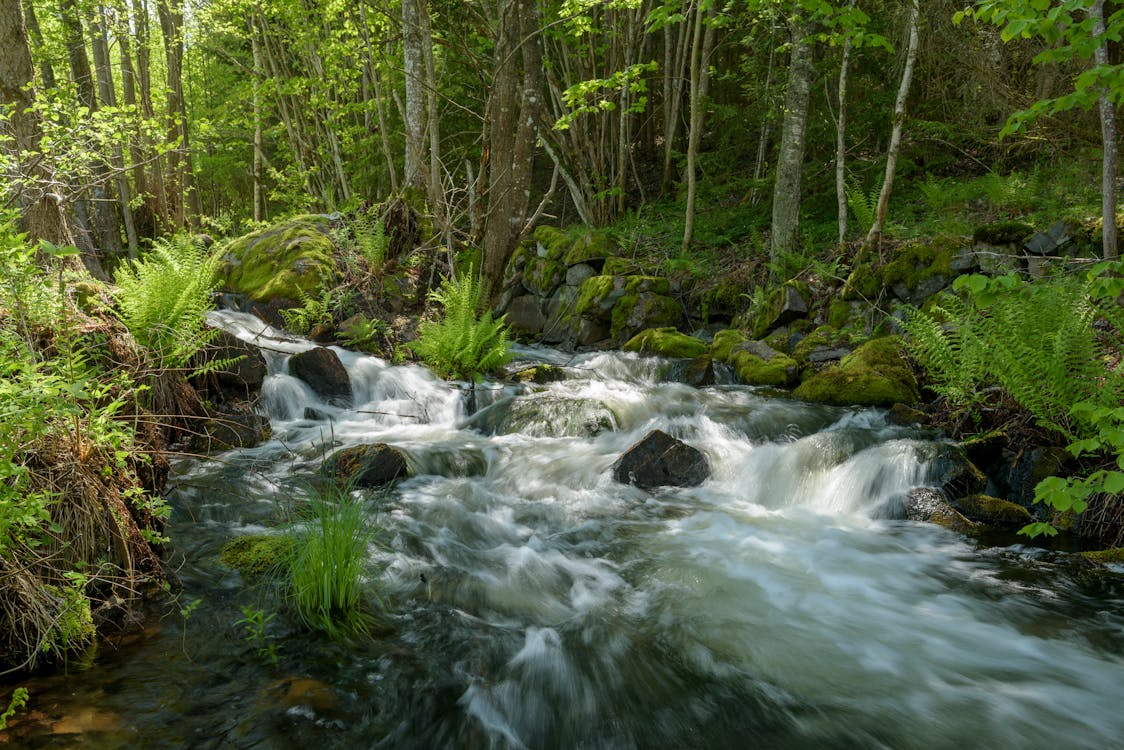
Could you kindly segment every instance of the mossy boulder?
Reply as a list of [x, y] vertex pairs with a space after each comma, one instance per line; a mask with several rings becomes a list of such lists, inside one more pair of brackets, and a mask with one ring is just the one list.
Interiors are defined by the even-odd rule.
[[358, 487], [369, 488], [378, 488], [385, 487], [409, 475], [408, 457], [400, 450], [384, 443], [352, 445], [337, 451], [326, 459], [321, 468], [321, 474]]
[[620, 300], [626, 296], [635, 297], [641, 294], [670, 295], [670, 281], [662, 277], [640, 275], [628, 276], [619, 276], [599, 275], [587, 279], [581, 283], [575, 309], [578, 314], [596, 317], [609, 315]]
[[565, 232], [557, 228], [545, 225], [540, 225], [535, 230], [533, 235], [536, 243], [535, 252], [530, 255], [548, 259], [560, 263], [573, 244], [572, 238]]
[[523, 276], [523, 285], [530, 292], [541, 297], [549, 297], [566, 279], [566, 268], [559, 262], [549, 257], [536, 257], [528, 259]]
[[746, 341], [745, 336], [739, 331], [735, 329], [726, 329], [715, 334], [711, 346], [711, 355], [713, 359], [724, 362], [728, 362], [735, 348]]
[[790, 356], [773, 351], [773, 356], [768, 358], [742, 349], [732, 353], [729, 363], [740, 381], [748, 385], [771, 386], [791, 386], [798, 379], [798, 368], [796, 362]]
[[222, 564], [235, 570], [248, 582], [252, 583], [260, 581], [270, 573], [278, 570], [293, 551], [294, 543], [292, 537], [282, 534], [250, 535], [238, 537], [224, 544], [220, 552], [219, 559]]
[[950, 505], [970, 520], [994, 526], [1011, 527], [1020, 527], [1032, 521], [1030, 513], [1021, 506], [1003, 499], [981, 494], [973, 494], [950, 501]]
[[919, 401], [918, 384], [904, 356], [900, 342], [896, 337], [884, 337], [869, 341], [844, 358], [839, 365], [826, 368], [803, 382], [795, 391], [796, 396], [805, 400], [836, 405], [891, 406], [896, 403], [914, 404]]
[[613, 307], [610, 319], [610, 336], [616, 341], [627, 340], [646, 328], [663, 327], [676, 324], [683, 318], [683, 312], [679, 303], [671, 297], [652, 292], [642, 292], [637, 294], [626, 294]]
[[753, 311], [751, 336], [755, 339], [762, 339], [769, 333], [780, 327], [804, 318], [808, 315], [813, 297], [809, 287], [804, 281], [788, 281], [780, 287], [770, 292], [761, 308]]
[[828, 362], [839, 360], [851, 352], [853, 336], [829, 325], [817, 327], [794, 346], [791, 353], [792, 358], [802, 367], [809, 365], [821, 365]]
[[514, 381], [523, 383], [544, 384], [566, 380], [566, 373], [562, 368], [548, 364], [542, 364], [529, 367], [525, 367], [511, 374], [510, 379]]
[[905, 518], [909, 520], [930, 523], [941, 526], [952, 531], [963, 533], [971, 532], [978, 529], [978, 524], [970, 520], [946, 502], [943, 493], [939, 490], [928, 488], [917, 488], [912, 490], [907, 494], [905, 502]]
[[974, 244], [982, 244], [994, 246], [1013, 245], [1021, 244], [1034, 233], [1034, 229], [1031, 225], [1021, 222], [1008, 221], [989, 224], [977, 227], [973, 233], [972, 239]]
[[566, 252], [562, 260], [565, 266], [572, 266], [584, 263], [594, 266], [595, 268], [602, 267], [607, 259], [615, 256], [616, 252], [615, 244], [606, 233], [593, 230], [587, 230], [578, 236]]
[[636, 352], [674, 358], [684, 358], [691, 359], [705, 355], [709, 352], [710, 346], [701, 340], [680, 332], [670, 327], [644, 330], [626, 342], [622, 348], [626, 351]]
[[846, 279], [840, 295], [840, 301], [854, 301], [863, 300], [870, 301], [875, 299], [882, 287], [881, 276], [871, 263], [858, 263], [853, 269]]
[[297, 302], [304, 296], [317, 296], [323, 288], [333, 284], [338, 275], [335, 247], [330, 237], [331, 224], [327, 218], [320, 216], [300, 216], [279, 223], [233, 240], [222, 253], [224, 285], [227, 290], [244, 294], [255, 301], [264, 303], [279, 299]]
[[1109, 548], [1109, 549], [1081, 552], [1082, 556], [1086, 559], [1098, 564], [1107, 565], [1124, 565], [1124, 548]]
[[891, 290], [898, 299], [913, 304], [919, 304], [949, 285], [957, 274], [953, 267], [955, 260], [964, 249], [965, 241], [958, 237], [938, 237], [908, 242], [898, 248], [890, 262], [882, 270], [882, 284]]

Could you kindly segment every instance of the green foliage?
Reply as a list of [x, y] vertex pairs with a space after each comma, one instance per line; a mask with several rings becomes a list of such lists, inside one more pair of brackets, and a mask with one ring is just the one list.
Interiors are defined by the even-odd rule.
[[507, 328], [503, 317], [494, 319], [490, 310], [480, 313], [482, 290], [479, 280], [471, 270], [457, 279], [444, 278], [440, 288], [430, 293], [430, 299], [444, 307], [443, 317], [437, 321], [427, 321], [420, 326], [418, 339], [407, 345], [415, 352], [441, 377], [475, 381], [483, 375], [500, 367], [509, 360]]
[[368, 632], [371, 620], [362, 607], [362, 580], [368, 545], [372, 539], [374, 530], [368, 520], [369, 509], [350, 492], [349, 487], [332, 484], [311, 487], [299, 521], [289, 532], [294, 541], [291, 557], [287, 564], [287, 578], [288, 592], [297, 614], [306, 625], [334, 637], [346, 637]]
[[352, 253], [364, 259], [369, 269], [373, 271], [379, 270], [384, 263], [389, 242], [383, 221], [369, 212], [358, 210], [351, 215], [347, 228], [333, 230], [332, 235], [338, 247], [345, 253]]
[[14, 716], [16, 712], [27, 704], [29, 697], [29, 693], [26, 688], [20, 687], [14, 690], [9, 702], [8, 706], [4, 712], [0, 714], [0, 731], [7, 729], [7, 721]]
[[[1012, 275], [991, 279], [977, 275], [961, 277], [953, 286], [963, 297], [947, 296], [928, 313], [913, 309], [904, 324], [912, 353], [930, 374], [932, 387], [956, 405], [971, 408], [982, 399], [981, 390], [997, 385], [1031, 413], [1040, 426], [1058, 432], [1070, 441], [1069, 450], [1076, 456], [1089, 453], [1113, 456], [1117, 468], [1102, 468], [1080, 478], [1048, 477], [1036, 487], [1036, 500], [1060, 511], [1082, 512], [1093, 493], [1119, 494], [1124, 486], [1124, 424], [1124, 375], [1119, 366], [1110, 369], [1105, 363], [1106, 348], [1092, 324], [1096, 317], [1106, 317], [1114, 327], [1116, 339], [1107, 349], [1120, 346], [1122, 316], [1117, 300], [1124, 287], [1119, 264], [1102, 264], [1084, 277], [1064, 277], [1029, 284]], [[1022, 532], [1031, 536], [1055, 533], [1050, 524], [1036, 523], [1025, 526]]]
[[303, 289], [299, 291], [301, 307], [282, 309], [280, 313], [288, 330], [297, 335], [307, 335], [318, 327], [330, 325], [333, 320], [334, 312], [338, 305], [335, 293], [332, 289], [324, 289], [317, 297], [306, 293]]
[[180, 369], [213, 337], [214, 332], [205, 326], [206, 313], [212, 308], [211, 295], [217, 285], [218, 256], [206, 250], [200, 242], [182, 233], [169, 240], [158, 240], [144, 258], [120, 267], [115, 277], [117, 288], [115, 295], [121, 319], [138, 341], [155, 355], [159, 368]]
[[336, 336], [346, 347], [363, 350], [367, 350], [376, 344], [378, 338], [387, 335], [389, 328], [384, 321], [360, 316], [341, 328], [343, 329]]
[[857, 183], [851, 182], [844, 187], [848, 206], [858, 226], [860, 233], [865, 234], [872, 226], [879, 198], [880, 187], [875, 186], [865, 193]]
[[276, 666], [278, 662], [278, 656], [273, 637], [265, 630], [276, 614], [272, 613], [267, 616], [264, 610], [243, 605], [241, 609], [243, 617], [234, 624], [242, 626], [246, 640], [255, 650], [258, 657]]

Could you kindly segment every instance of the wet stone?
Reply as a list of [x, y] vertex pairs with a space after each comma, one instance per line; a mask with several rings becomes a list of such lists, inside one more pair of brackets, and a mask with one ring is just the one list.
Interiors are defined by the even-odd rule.
[[621, 456], [612, 468], [613, 476], [616, 481], [647, 489], [665, 486], [690, 487], [702, 484], [710, 475], [709, 463], [703, 453], [659, 430], [653, 430]]

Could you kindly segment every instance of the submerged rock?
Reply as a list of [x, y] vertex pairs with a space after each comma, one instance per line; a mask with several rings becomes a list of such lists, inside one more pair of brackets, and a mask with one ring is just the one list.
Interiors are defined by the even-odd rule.
[[612, 467], [613, 476], [616, 481], [647, 489], [665, 486], [689, 487], [701, 485], [710, 475], [709, 462], [701, 451], [686, 444], [659, 430], [653, 430], [624, 453]]
[[284, 561], [293, 552], [293, 537], [283, 534], [251, 535], [237, 537], [224, 544], [220, 552], [219, 559], [221, 563], [235, 570], [248, 582], [253, 583], [259, 581], [272, 572], [279, 571]]
[[617, 415], [604, 403], [594, 398], [569, 398], [550, 393], [534, 393], [500, 401], [485, 408], [473, 415], [470, 426], [487, 434], [505, 434], [520, 433], [543, 437], [593, 437], [604, 432], [617, 429], [619, 422]]
[[351, 406], [352, 392], [349, 375], [335, 352], [325, 347], [317, 347], [292, 356], [289, 361], [289, 373], [309, 385], [316, 394], [326, 402], [345, 407]]
[[932, 523], [951, 530], [964, 533], [977, 529], [978, 525], [964, 516], [949, 504], [940, 490], [932, 488], [915, 488], [907, 494], [905, 505], [905, 516], [906, 520]]
[[353, 445], [337, 451], [327, 458], [321, 468], [321, 473], [336, 479], [352, 483], [357, 487], [370, 488], [384, 487], [408, 475], [407, 455], [400, 450], [384, 443]]

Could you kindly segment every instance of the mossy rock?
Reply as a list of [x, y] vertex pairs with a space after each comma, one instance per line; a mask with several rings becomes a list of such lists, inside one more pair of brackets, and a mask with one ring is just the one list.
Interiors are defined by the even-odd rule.
[[566, 268], [560, 263], [548, 257], [530, 257], [527, 262], [523, 274], [523, 285], [530, 292], [541, 297], [549, 297], [565, 280]]
[[693, 359], [707, 354], [711, 347], [701, 340], [680, 332], [671, 327], [644, 330], [624, 344], [622, 348], [626, 351], [644, 353], [673, 358]]
[[294, 541], [290, 536], [281, 534], [271, 535], [248, 535], [235, 538], [223, 545], [220, 552], [219, 559], [222, 564], [235, 570], [248, 582], [255, 583], [281, 568], [285, 561], [293, 553]]
[[541, 225], [535, 229], [533, 236], [538, 246], [535, 256], [545, 258], [560, 264], [573, 244], [573, 240], [569, 234], [557, 228], [545, 225]]
[[994, 526], [1013, 527], [1020, 527], [1032, 522], [1031, 514], [1021, 506], [1003, 499], [981, 494], [975, 494], [951, 500], [949, 504], [970, 520]]
[[233, 240], [223, 251], [225, 286], [229, 291], [245, 294], [254, 301], [263, 302], [282, 298], [295, 301], [305, 296], [318, 296], [322, 289], [334, 283], [338, 275], [338, 267], [335, 257], [335, 247], [329, 235], [331, 222], [322, 216], [302, 216], [290, 219]]
[[964, 240], [958, 237], [938, 237], [907, 242], [896, 251], [893, 258], [882, 270], [882, 284], [893, 291], [899, 299], [915, 304], [919, 304], [946, 287], [958, 275], [953, 268], [954, 261], [964, 248]]
[[[798, 377], [798, 367], [796, 361], [789, 356], [773, 350], [762, 342], [751, 342], [742, 345], [732, 353], [728, 361], [738, 378], [747, 385], [782, 387], [792, 385]], [[746, 347], [751, 347], [748, 351]]]
[[798, 342], [791, 352], [793, 359], [802, 366], [808, 364], [809, 358], [814, 351], [823, 348], [834, 348], [849, 347], [854, 337], [830, 325], [824, 325], [816, 328]]
[[603, 317], [611, 314], [619, 301], [626, 296], [635, 297], [643, 293], [666, 295], [670, 294], [670, 281], [665, 278], [645, 275], [623, 276], [597, 275], [584, 280], [579, 288], [578, 298], [574, 309], [577, 314], [595, 317]]
[[548, 364], [542, 364], [521, 369], [515, 372], [510, 376], [513, 381], [524, 383], [545, 384], [561, 381], [566, 379], [566, 373], [562, 368]]
[[587, 230], [578, 236], [566, 252], [562, 260], [565, 266], [571, 266], [586, 262], [597, 267], [603, 265], [606, 260], [615, 256], [616, 250], [614, 243], [606, 233], [594, 230]]
[[980, 527], [976, 523], [968, 519], [945, 501], [943, 493], [938, 490], [930, 488], [916, 488], [907, 493], [905, 504], [905, 517], [909, 520], [931, 523], [959, 533], [966, 533], [975, 531]]
[[[610, 337], [616, 341], [621, 341], [632, 337], [638, 332], [647, 328], [657, 328], [675, 324], [683, 318], [683, 312], [679, 303], [672, 298], [655, 292], [644, 291], [637, 293], [627, 293], [617, 301], [612, 310], [610, 320]], [[658, 281], [667, 282], [666, 278]]]
[[807, 283], [793, 279], [770, 292], [761, 308], [754, 311], [751, 338], [761, 339], [777, 328], [807, 317], [810, 310], [813, 297]]
[[728, 362], [733, 353], [735, 348], [746, 341], [745, 336], [739, 331], [735, 329], [726, 329], [715, 334], [711, 346], [711, 355], [713, 359], [723, 362]]
[[1124, 548], [1110, 548], [1108, 549], [1082, 552], [1081, 555], [1088, 560], [1103, 565], [1124, 565]]
[[876, 298], [882, 287], [881, 276], [869, 262], [856, 265], [846, 279], [840, 295], [840, 301], [872, 300]]
[[974, 243], [996, 246], [1016, 244], [1020, 244], [1034, 233], [1034, 229], [1031, 225], [1021, 222], [1010, 221], [989, 224], [978, 227], [974, 230], [972, 239]]
[[896, 403], [911, 405], [919, 401], [918, 384], [904, 356], [899, 340], [895, 337], [884, 337], [869, 341], [844, 358], [839, 365], [827, 368], [800, 384], [795, 391], [795, 396], [809, 401], [838, 405], [880, 406], [889, 407]]

